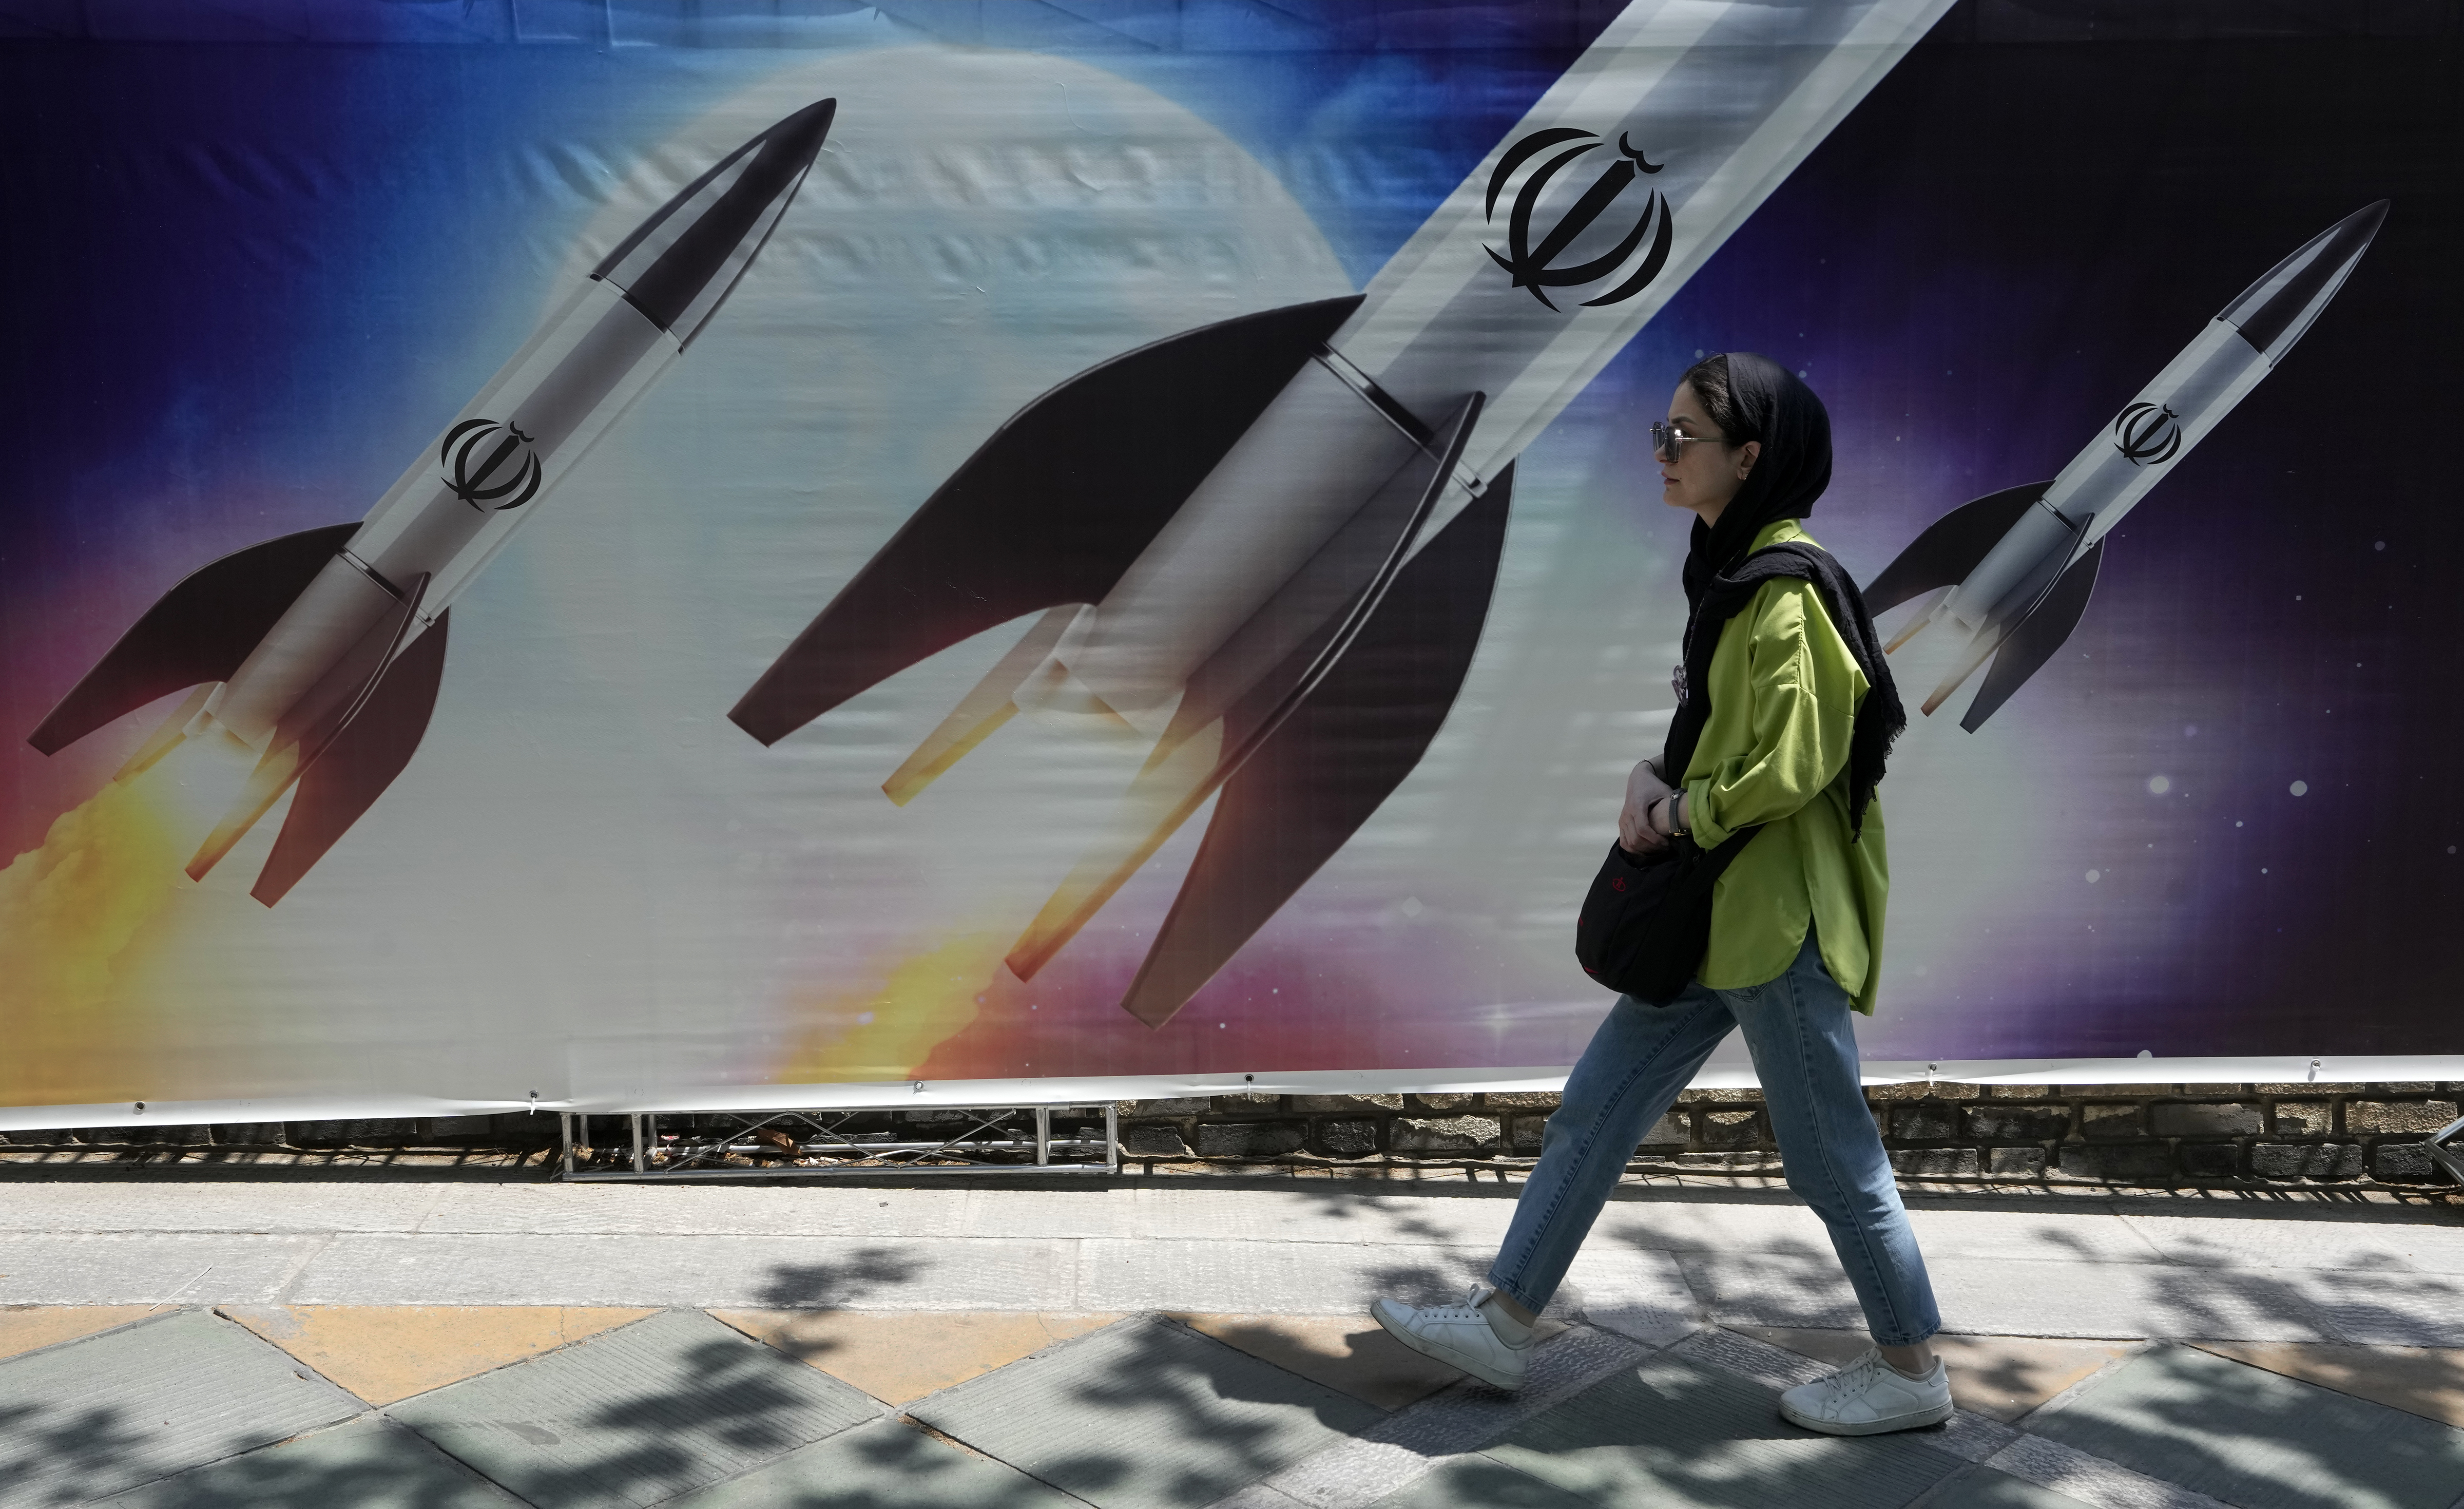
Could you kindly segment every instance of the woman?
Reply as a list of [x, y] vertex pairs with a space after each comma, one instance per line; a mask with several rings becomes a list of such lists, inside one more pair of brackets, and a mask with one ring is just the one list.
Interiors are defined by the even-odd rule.
[[1851, 1012], [1873, 1010], [1888, 881], [1881, 815], [1871, 795], [1903, 716], [1857, 588], [1798, 525], [1831, 476], [1830, 423], [1818, 399], [1786, 369], [1759, 355], [1709, 357], [1686, 371], [1654, 437], [1665, 501], [1698, 516], [1683, 576], [1691, 610], [1667, 747], [1630, 776], [1618, 834], [1629, 854], [1646, 854], [1687, 832], [1706, 850], [1756, 828], [1716, 885], [1708, 947], [1693, 984], [1666, 1007], [1620, 996], [1574, 1067], [1489, 1278], [1461, 1304], [1415, 1308], [1381, 1298], [1375, 1318], [1403, 1343], [1506, 1389], [1521, 1384], [1535, 1323], [1636, 1146], [1732, 1027], [1744, 1029], [1792, 1187], [1823, 1218], [1876, 1345], [1847, 1369], [1785, 1392], [1780, 1412], [1796, 1425], [1835, 1434], [1866, 1434], [1940, 1423], [1952, 1412], [1946, 1372], [1927, 1343], [1941, 1323], [1927, 1278], [1861, 1088]]

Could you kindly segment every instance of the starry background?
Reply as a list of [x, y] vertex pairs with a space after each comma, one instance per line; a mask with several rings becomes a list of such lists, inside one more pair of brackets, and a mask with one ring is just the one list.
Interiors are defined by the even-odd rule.
[[[1961, 3], [1524, 456], [1515, 524], [1481, 660], [1424, 769], [1170, 1030], [1149, 1034], [1111, 1006], [1172, 885], [1147, 874], [1032, 991], [993, 977], [974, 1019], [912, 1067], [933, 1076], [1564, 1064], [1604, 1007], [1564, 958], [1571, 907], [1607, 834], [1621, 766], [1657, 744], [1683, 534], [1648, 494], [1640, 426], [1700, 350], [1762, 349], [1802, 370], [1835, 413], [1837, 479], [1809, 525], [1864, 580], [1950, 506], [2057, 472], [2233, 295], [2312, 234], [2374, 198], [2394, 209], [2346, 289], [2282, 365], [2120, 527], [2081, 629], [1980, 735], [1955, 727], [1964, 694], [1903, 741], [1886, 791], [1896, 881], [1883, 1010], [1864, 1042], [1879, 1059], [2464, 1052], [2443, 938], [2464, 899], [2464, 825], [2444, 787], [2462, 721], [2435, 541], [2458, 493], [2437, 435], [2464, 394], [2453, 362], [2464, 33], [2456, 5]], [[95, 8], [0, 0], [0, 115], [10, 128], [0, 274], [19, 303], [0, 339], [0, 728], [26, 730], [128, 622], [187, 569], [266, 536], [356, 517], [529, 326], [614, 180], [660, 142], [788, 56], [902, 41], [1028, 52], [1103, 69], [1199, 117], [1261, 163], [1313, 222], [1343, 278], [1361, 285], [1614, 12], [1599, 4], [778, 6], [423, 4]], [[0, 843], [28, 851], [125, 752], [99, 738], [48, 762], [18, 744], [0, 755]], [[794, 879], [811, 910], [918, 905], [888, 874], [844, 856]], [[1901, 656], [1911, 704], [1933, 683], [1922, 638]], [[770, 1074], [750, 1048], [717, 1075]]]

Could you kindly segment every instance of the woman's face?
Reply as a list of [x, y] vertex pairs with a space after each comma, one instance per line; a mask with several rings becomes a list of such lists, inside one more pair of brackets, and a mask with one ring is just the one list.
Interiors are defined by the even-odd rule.
[[1672, 396], [1667, 414], [1669, 429], [1691, 438], [1677, 445], [1675, 460], [1659, 459], [1665, 503], [1697, 513], [1707, 525], [1713, 523], [1740, 489], [1760, 451], [1758, 441], [1737, 447], [1729, 445], [1706, 413], [1691, 386], [1681, 382]]

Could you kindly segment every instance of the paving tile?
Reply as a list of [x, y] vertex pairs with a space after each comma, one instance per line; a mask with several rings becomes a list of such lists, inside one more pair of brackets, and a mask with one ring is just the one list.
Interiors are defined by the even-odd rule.
[[910, 1410], [915, 1417], [967, 1444], [1106, 1509], [1146, 1509], [1203, 1505], [1374, 1423], [1379, 1410], [1164, 1320], [1140, 1320], [1116, 1325], [941, 1393]]
[[160, 1307], [144, 1305], [12, 1305], [0, 1308], [0, 1360], [121, 1326], [161, 1313]]
[[102, 1234], [42, 1234], [0, 1236], [0, 1303], [58, 1305], [262, 1303], [275, 1300], [294, 1274], [328, 1242], [325, 1236], [132, 1232]]
[[726, 1324], [891, 1404], [903, 1405], [1122, 1319], [1118, 1314], [1071, 1315], [1009, 1312], [891, 1312], [773, 1310], [723, 1310], [711, 1312]]
[[[1311, 1379], [1382, 1409], [1397, 1409], [1463, 1378], [1461, 1370], [1403, 1346], [1375, 1322], [1348, 1317], [1300, 1317], [1247, 1314], [1181, 1313], [1171, 1317], [1192, 1328], [1305, 1378]], [[1551, 1332], [1564, 1326], [1543, 1321]]]
[[478, 1234], [454, 1236], [345, 1233], [333, 1239], [303, 1271], [288, 1299], [307, 1304], [426, 1304], [693, 1305], [709, 1307], [1071, 1310], [1075, 1275], [1071, 1243], [944, 1238], [887, 1239], [838, 1237]]
[[2126, 1214], [2120, 1218], [2172, 1262], [2209, 1266], [2428, 1273], [2464, 1276], [2464, 1229], [2450, 1220], [2420, 1220], [2403, 1212], [2374, 1212], [2365, 1217], [2324, 1211], [2305, 1220], [2249, 1217], [2224, 1219]]
[[7, 1200], [0, 1203], [0, 1231], [34, 1233], [322, 1233], [345, 1230], [409, 1231], [451, 1186], [441, 1182], [381, 1182], [318, 1181], [314, 1199], [297, 1198], [297, 1187], [249, 1180], [127, 1179], [11, 1183]]
[[2229, 1509], [2217, 1500], [2184, 1487], [2137, 1473], [2108, 1460], [2043, 1437], [2022, 1434], [1985, 1465], [2102, 1509]]
[[1979, 1467], [1947, 1483], [1925, 1501], [1925, 1509], [2088, 1509], [2080, 1500], [1991, 1468]]
[[2447, 1509], [2464, 1485], [2464, 1431], [2189, 1347], [2166, 1346], [2151, 1350], [2085, 1387], [2067, 1404], [2030, 1421], [2033, 1432], [2211, 1497], [2255, 1509]]
[[389, 1409], [388, 1414], [541, 1509], [617, 1503], [645, 1506], [743, 1472], [810, 1442], [879, 1417], [880, 1407], [852, 1387], [781, 1355], [696, 1311], [674, 1311], [610, 1331], [577, 1344], [418, 1396]]
[[519, 1502], [399, 1424], [370, 1416], [183, 1473], [105, 1500], [110, 1509], [517, 1509]]
[[1774, 1392], [1743, 1378], [1662, 1353], [1610, 1378], [1526, 1424], [1483, 1454], [1597, 1503], [1761, 1508], [1779, 1503], [1818, 1503], [1832, 1509], [1898, 1509], [1966, 1464], [1904, 1435], [1842, 1438], [1804, 1431], [1777, 1417]]
[[201, 1311], [176, 1311], [111, 1333], [0, 1362], [0, 1507], [84, 1502], [359, 1414], [360, 1403], [236, 1326]]
[[1085, 1509], [1080, 1500], [1054, 1490], [1000, 1462], [930, 1436], [902, 1421], [884, 1421], [853, 1429], [793, 1452], [741, 1476], [671, 1500], [667, 1509]]
[[969, 1191], [952, 1188], [900, 1190], [832, 1187], [762, 1187], [721, 1184], [625, 1185], [621, 1184], [473, 1184], [449, 1186], [419, 1221], [418, 1230], [429, 1232], [566, 1234], [848, 1236], [955, 1236], [962, 1233]]
[[1494, 1250], [1503, 1239], [1515, 1209], [1516, 1200], [1492, 1193], [1421, 1196], [1364, 1192], [1335, 1187], [1321, 1190], [1227, 1189], [1184, 1187], [1135, 1190], [1133, 1224], [1117, 1234], [1163, 1239], [1221, 1240], [1226, 1232], [1270, 1232], [1283, 1241], [1370, 1246], [1468, 1246]]
[[523, 1360], [656, 1313], [650, 1309], [535, 1306], [224, 1306], [221, 1312], [371, 1405], [386, 1405]]
[[1389, 1293], [1416, 1303], [1459, 1297], [1485, 1273], [1494, 1248], [1384, 1245], [1347, 1250], [1319, 1244], [1230, 1241], [1213, 1240], [1089, 1240], [1081, 1244], [1079, 1301], [1090, 1308], [1128, 1312], [1154, 1310], [1363, 1315], [1372, 1299]]
[[2194, 1343], [2201, 1348], [2245, 1364], [2464, 1429], [2464, 1349], [2375, 1347], [2324, 1344], [2208, 1342]]
[[[2298, 1291], [2332, 1327], [2335, 1334], [2316, 1339], [2377, 1345], [2464, 1347], [2464, 1281], [2434, 1275], [2308, 1272], [2287, 1276], [2286, 1288]], [[2200, 1339], [2274, 1340], [2294, 1338], [2261, 1337], [2248, 1333], [2185, 1332]]]
[[[1932, 1337], [1932, 1344], [1948, 1368], [1954, 1402], [1959, 1408], [2005, 1422], [2017, 1420], [2064, 1390], [2135, 1349], [2135, 1343], [2124, 1342], [2085, 1342], [2027, 1337], [1967, 1336], [1945, 1333]], [[1855, 1361], [1872, 1343], [1863, 1330], [1824, 1330], [1774, 1327], [1738, 1327], [1745, 1335], [1839, 1366]]]
[[[1669, 1355], [1749, 1378], [1775, 1393], [1824, 1376], [1834, 1370], [1833, 1364], [1770, 1343], [1734, 1329], [1708, 1327], [1669, 1349]], [[2007, 1446], [2017, 1432], [2008, 1425], [1964, 1408], [1955, 1410], [1949, 1421], [1916, 1437], [1930, 1448], [1969, 1462], [1983, 1461]]]
[[1473, 1454], [1449, 1461], [1399, 1492], [1376, 1501], [1375, 1509], [1599, 1509], [1598, 1501], [1571, 1493], [1484, 1455]]

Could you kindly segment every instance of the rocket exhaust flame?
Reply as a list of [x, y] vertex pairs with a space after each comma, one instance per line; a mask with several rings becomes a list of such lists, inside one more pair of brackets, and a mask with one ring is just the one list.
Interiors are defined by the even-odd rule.
[[170, 692], [195, 690], [122, 766], [118, 779], [133, 780], [184, 743], [210, 735], [234, 741], [259, 757], [242, 790], [186, 867], [200, 880], [296, 786], [299, 792], [251, 894], [273, 906], [384, 791], [418, 747], [438, 692], [451, 601], [716, 313], [782, 216], [826, 137], [836, 102], [823, 100], [759, 132], [675, 196], [614, 250], [394, 484], [363, 521], [267, 541], [208, 565], [162, 597], [37, 726], [29, 743], [47, 755]]

